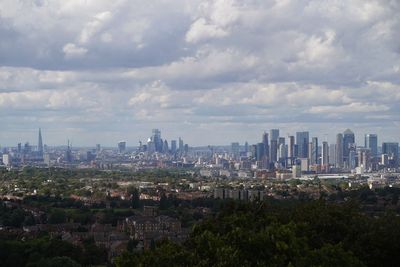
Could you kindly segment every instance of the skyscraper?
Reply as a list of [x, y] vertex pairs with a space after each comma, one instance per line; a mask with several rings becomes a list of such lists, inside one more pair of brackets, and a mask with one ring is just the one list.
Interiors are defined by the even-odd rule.
[[289, 136], [288, 139], [289, 137], [288, 144], [288, 156], [290, 165], [294, 164], [293, 163], [293, 160], [295, 156], [295, 140], [294, 136]]
[[358, 161], [358, 167], [361, 167], [365, 169], [363, 170], [368, 170], [370, 169], [370, 165], [371, 161], [370, 160], [371, 154], [371, 150], [368, 148], [357, 148], [356, 153], [357, 151]]
[[155, 147], [155, 151], [160, 152], [162, 152], [163, 142], [161, 138], [161, 131], [158, 129], [153, 129], [152, 131], [152, 135], [151, 139], [153, 142]]
[[119, 142], [118, 143], [118, 147], [119, 153], [124, 153], [126, 149], [126, 141], [121, 141]]
[[40, 155], [43, 155], [43, 144], [42, 139], [41, 128], [39, 128], [38, 139], [38, 151]]
[[279, 137], [278, 140], [278, 146], [282, 145], [281, 144], [285, 145], [285, 138], [283, 137]]
[[336, 166], [336, 144], [334, 143], [329, 145], [329, 164], [333, 166]]
[[372, 158], [373, 157], [377, 157], [378, 155], [378, 138], [376, 134], [366, 134], [365, 137], [365, 148], [366, 148], [370, 149]]
[[262, 142], [264, 145], [264, 155], [269, 156], [269, 136], [267, 132], [264, 132], [262, 136]]
[[265, 155], [265, 150], [264, 143], [258, 143], [256, 147], [256, 160], [258, 161], [262, 161]]
[[231, 144], [231, 151], [232, 155], [236, 160], [239, 156], [239, 150], [240, 146], [238, 142], [234, 142], [232, 143]]
[[323, 168], [325, 168], [326, 172], [328, 170], [329, 162], [329, 149], [328, 142], [324, 141], [322, 145], [321, 158], [321, 164]]
[[65, 157], [64, 155], [65, 160], [67, 163], [71, 163], [73, 161], [72, 154], [71, 145], [69, 139], [67, 145], [67, 150], [65, 152]]
[[272, 140], [271, 138], [270, 154], [270, 160], [271, 162], [275, 162], [277, 161], [278, 145], [278, 141], [276, 140]]
[[318, 139], [317, 137], [313, 137], [312, 139], [311, 146], [311, 155], [310, 162], [312, 165], [317, 164], [318, 164], [318, 152], [319, 154], [318, 147]]
[[353, 132], [350, 129], [346, 129], [343, 134], [343, 155], [344, 161], [347, 167], [350, 167], [351, 160], [349, 159], [350, 155], [350, 151], [355, 149], [353, 149], [355, 145], [355, 136]]
[[297, 132], [296, 135], [296, 144], [298, 147], [298, 157], [301, 158], [308, 158], [308, 152], [309, 136], [309, 132]]
[[249, 150], [249, 146], [247, 140], [244, 145], [244, 151], [246, 154]]
[[382, 144], [382, 152], [383, 154], [388, 156], [389, 163], [389, 167], [397, 167], [399, 162], [399, 143], [395, 142], [390, 142], [392, 143], [386, 142]]
[[171, 153], [174, 154], [176, 153], [177, 147], [177, 141], [175, 140], [171, 140]]
[[284, 163], [286, 156], [286, 148], [285, 144], [281, 144], [283, 143], [279, 144], [278, 153], [278, 159], [281, 163], [283, 161]]
[[184, 143], [182, 139], [181, 138], [180, 136], [178, 140], [179, 140], [179, 145], [178, 143], [179, 147], [180, 148], [178, 148], [180, 153], [183, 153], [184, 151]]
[[169, 151], [168, 141], [166, 140], [164, 140], [163, 149], [163, 153], [168, 153]]
[[336, 137], [336, 167], [339, 168], [343, 168], [343, 136], [340, 132]]
[[270, 132], [270, 137], [271, 141], [274, 140], [278, 141], [279, 135], [279, 129], [271, 129]]

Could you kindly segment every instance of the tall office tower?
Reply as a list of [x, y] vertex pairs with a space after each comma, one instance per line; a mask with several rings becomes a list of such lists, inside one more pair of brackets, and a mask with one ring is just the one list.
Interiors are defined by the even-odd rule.
[[119, 142], [118, 143], [118, 147], [119, 153], [124, 153], [126, 150], [126, 141], [121, 141]]
[[257, 145], [251, 145], [250, 147], [250, 151], [253, 158], [256, 159], [257, 159]]
[[156, 148], [155, 144], [152, 139], [153, 138], [148, 138], [146, 149], [146, 150], [149, 154], [153, 154], [152, 153], [156, 152]]
[[24, 154], [29, 154], [31, 151], [31, 147], [29, 143], [30, 142], [26, 142], [24, 145], [24, 149], [23, 150]]
[[308, 153], [307, 157], [309, 161], [309, 164], [312, 165], [315, 163], [313, 162], [311, 162], [312, 156], [312, 149], [313, 151], [312, 146], [313, 145], [312, 142], [309, 142], [308, 145]]
[[289, 137], [288, 144], [288, 157], [290, 158], [294, 158], [295, 156], [295, 140], [294, 136], [289, 136], [288, 139]]
[[312, 151], [311, 152], [311, 164], [318, 164], [319, 153], [318, 148], [318, 139], [317, 137], [313, 137], [312, 139], [311, 146]]
[[336, 167], [339, 168], [343, 168], [343, 136], [340, 132], [336, 137]]
[[264, 156], [269, 157], [270, 151], [269, 143], [268, 138], [268, 133], [264, 132], [262, 136], [262, 142], [264, 145]]
[[399, 143], [395, 142], [391, 142], [391, 143], [386, 142], [382, 144], [382, 154], [387, 155], [389, 166], [387, 166], [393, 168], [398, 167], [399, 163]]
[[294, 147], [294, 153], [296, 159], [299, 155], [299, 148], [297, 144], [295, 144]]
[[325, 169], [327, 172], [329, 165], [329, 149], [328, 142], [324, 141], [322, 144], [321, 159], [321, 164]]
[[371, 166], [371, 150], [368, 148], [357, 148], [358, 162], [358, 167], [363, 167], [365, 171], [366, 170], [369, 170]]
[[171, 140], [171, 153], [174, 154], [176, 153], [177, 147], [177, 141], [175, 140]]
[[239, 155], [240, 146], [238, 142], [235, 142], [231, 143], [231, 152], [234, 159], [238, 159]]
[[271, 140], [275, 140], [278, 141], [279, 135], [279, 129], [271, 129], [270, 132], [270, 138]]
[[343, 153], [344, 163], [345, 163], [347, 167], [351, 167], [349, 156], [351, 150], [355, 145], [355, 136], [353, 132], [349, 129], [346, 129], [343, 134]]
[[67, 145], [67, 150], [65, 152], [65, 160], [67, 163], [71, 163], [73, 161], [72, 156], [72, 152], [71, 147], [69, 139]]
[[162, 152], [162, 148], [163, 144], [161, 137], [161, 131], [158, 129], [153, 129], [152, 131], [152, 135], [151, 140], [154, 144], [155, 148], [155, 151], [160, 152]]
[[96, 153], [100, 153], [101, 149], [101, 145], [100, 144], [96, 144]]
[[158, 149], [160, 150], [158, 151], [163, 153], [164, 151], [164, 143], [163, 139], [160, 138], [159, 145]]
[[17, 148], [17, 152], [20, 154], [22, 151], [22, 144], [20, 143], [18, 143]]
[[43, 153], [43, 144], [41, 130], [39, 127], [38, 140], [38, 151], [41, 156]]
[[348, 164], [347, 162], [348, 166], [346, 166], [350, 169], [355, 169], [356, 165], [356, 153], [355, 146], [352, 146], [349, 151]]
[[376, 134], [366, 134], [365, 137], [365, 148], [367, 148], [371, 150], [371, 157], [375, 158], [376, 157], [378, 156], [378, 138]]
[[179, 140], [179, 145], [178, 143], [179, 147], [180, 148], [178, 148], [180, 153], [183, 153], [184, 149], [184, 144], [182, 139], [181, 138], [180, 136], [178, 140]]
[[[278, 160], [282, 162], [284, 162], [284, 163], [286, 167], [287, 150], [286, 142], [284, 137], [279, 137], [278, 140]], [[282, 152], [281, 147], [282, 144], [283, 146], [284, 151], [283, 149], [284, 153], [285, 152], [283, 155], [279, 153], [281, 153]]]
[[283, 137], [279, 137], [278, 140], [278, 148], [280, 145], [281, 144], [285, 145], [285, 138]]
[[284, 161], [286, 157], [286, 145], [281, 143], [280, 145], [279, 143], [278, 156], [278, 160], [280, 161]]
[[245, 153], [249, 152], [249, 146], [247, 140], [244, 145], [244, 151]]
[[329, 147], [329, 164], [333, 166], [336, 166], [336, 144], [330, 144]]
[[297, 132], [296, 135], [296, 144], [298, 147], [298, 157], [301, 158], [307, 158], [308, 156], [308, 152], [309, 136], [309, 132], [305, 131], [307, 132]]
[[168, 141], [166, 140], [164, 140], [163, 149], [163, 153], [168, 153], [169, 151]]
[[262, 161], [265, 155], [265, 147], [264, 143], [258, 143], [256, 147], [256, 160], [258, 161]]
[[270, 154], [270, 160], [271, 162], [275, 162], [277, 161], [278, 145], [278, 141], [276, 140], [272, 140], [271, 138]]

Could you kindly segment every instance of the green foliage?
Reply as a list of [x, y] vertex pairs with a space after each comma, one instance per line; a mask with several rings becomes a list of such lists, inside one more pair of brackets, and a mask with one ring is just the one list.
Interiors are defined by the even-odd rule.
[[343, 204], [330, 204], [322, 200], [309, 202], [279, 202], [245, 203], [230, 202], [224, 203], [221, 211], [217, 216], [208, 219], [193, 228], [192, 234], [184, 244], [180, 245], [165, 241], [157, 244], [155, 249], [146, 251], [142, 253], [126, 253], [117, 259], [116, 266], [301, 266], [397, 266], [400, 261], [400, 245], [396, 240], [400, 240], [400, 219], [392, 214], [388, 214], [380, 218], [376, 218], [363, 215], [357, 205], [351, 202]]
[[20, 227], [24, 225], [31, 225], [35, 224], [34, 218], [33, 217], [31, 213], [27, 212], [22, 209], [18, 207], [7, 207], [4, 203], [0, 201], [0, 225], [15, 227]]
[[62, 209], [52, 209], [48, 216], [48, 223], [52, 224], [56, 224], [65, 223], [66, 221], [66, 214], [64, 210]]
[[133, 209], [140, 209], [142, 208], [142, 204], [140, 200], [140, 194], [139, 190], [135, 187], [131, 186], [132, 187], [128, 187], [127, 192], [131, 197], [131, 204]]
[[96, 247], [93, 242], [88, 242], [84, 244], [83, 248], [74, 245], [64, 241], [56, 239], [49, 239], [45, 237], [27, 241], [5, 240], [0, 240], [0, 266], [12, 266], [16, 267], [23, 266], [37, 267], [48, 266], [58, 266], [73, 267], [105, 264], [107, 255], [104, 249]]

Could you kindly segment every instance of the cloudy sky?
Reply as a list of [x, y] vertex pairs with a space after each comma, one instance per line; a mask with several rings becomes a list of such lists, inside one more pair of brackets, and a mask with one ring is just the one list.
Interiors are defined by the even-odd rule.
[[400, 0], [150, 0], [0, 0], [0, 145], [4, 146], [26, 141], [37, 144], [37, 128], [42, 127], [44, 140], [49, 145], [64, 144], [69, 137], [75, 145], [115, 145], [118, 140], [127, 140], [129, 145], [136, 145], [139, 139], [146, 140], [153, 128], [161, 129], [163, 138], [171, 139], [180, 136], [191, 145], [228, 144], [233, 141], [258, 143], [264, 130], [280, 127], [282, 136], [301, 130], [310, 130], [310, 135], [333, 141], [335, 134], [349, 128], [353, 129], [360, 140], [364, 133], [378, 133], [380, 141], [400, 141]]

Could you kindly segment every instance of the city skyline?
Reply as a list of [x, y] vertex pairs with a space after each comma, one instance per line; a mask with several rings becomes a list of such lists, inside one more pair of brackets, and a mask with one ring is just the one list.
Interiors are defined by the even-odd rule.
[[400, 129], [400, 55], [399, 50], [400, 2], [387, 0], [325, 1], [306, 0], [302, 1], [200, 0], [154, 1], [151, 5], [142, 1], [45, 1], [41, 0], [19, 1], [5, 0], [0, 2], [0, 103], [1, 123], [0, 142], [2, 146], [14, 145], [19, 142], [37, 142], [35, 133], [39, 127], [43, 129], [45, 142], [50, 145], [65, 144], [69, 138], [77, 147], [99, 143], [113, 145], [120, 140], [127, 140], [129, 145], [144, 139], [149, 129], [161, 128], [168, 139], [184, 136], [188, 143], [195, 145], [216, 145], [239, 141], [257, 142], [261, 131], [279, 128], [282, 136], [299, 131], [308, 131], [313, 135], [322, 137], [327, 133], [329, 144], [335, 140], [335, 134], [349, 128], [355, 132], [357, 140], [363, 139], [365, 133], [377, 133], [381, 140], [398, 141]]
[[[258, 132], [258, 139], [254, 140], [228, 140], [224, 143], [218, 144], [202, 144], [198, 145], [194, 144], [190, 144], [191, 147], [218, 146], [229, 146], [233, 143], [237, 143], [240, 147], [244, 147], [246, 143], [248, 144], [256, 144], [261, 142], [270, 145], [273, 140], [277, 141], [275, 151], [278, 153], [280, 143], [280, 139], [282, 139], [284, 145], [288, 146], [291, 136], [295, 142], [293, 145], [299, 146], [301, 156], [308, 157], [313, 153], [314, 155], [319, 153], [317, 148], [321, 148], [323, 142], [327, 142], [329, 144], [334, 144], [338, 142], [338, 135], [341, 135], [341, 141], [345, 140], [344, 136], [346, 132], [350, 132], [351, 135], [354, 135], [354, 143], [351, 139], [349, 143], [353, 143], [358, 147], [367, 147], [371, 146], [371, 141], [373, 146], [381, 147], [382, 143], [400, 143], [400, 140], [388, 140], [375, 133], [370, 132], [368, 133], [358, 134], [349, 128], [335, 134], [331, 133], [332, 138], [327, 137], [331, 135], [325, 134], [320, 136], [306, 130], [298, 131], [291, 133], [284, 133], [278, 128], [275, 128]], [[117, 140], [112, 144], [97, 142], [92, 144], [74, 145], [76, 147], [95, 147], [99, 145], [106, 147], [119, 147], [122, 142], [124, 147], [139, 147], [149, 141], [153, 141], [154, 135], [161, 137], [161, 132], [163, 132], [163, 137], [161, 141], [167, 141], [170, 147], [173, 140], [176, 144], [180, 140], [182, 140], [182, 136], [175, 136], [168, 138], [171, 135], [167, 133], [165, 138], [165, 132], [159, 129], [154, 128], [136, 142], [133, 142], [128, 138]], [[29, 143], [29, 145], [37, 148], [39, 152], [43, 152], [43, 145], [56, 147], [59, 146], [72, 146], [73, 143], [71, 139], [67, 138], [66, 143], [54, 144], [47, 144], [42, 135], [43, 129], [41, 128], [36, 129], [36, 142], [30, 142], [35, 138], [31, 136], [29, 140], [20, 140], [13, 144], [9, 145], [4, 145], [0, 144], [0, 147], [16, 147], [20, 144]], [[317, 151], [310, 152], [311, 146]], [[269, 147], [266, 154], [270, 154]], [[374, 155], [378, 151], [372, 151]], [[272, 135], [278, 139], [271, 138]], [[184, 138], [185, 140], [190, 140], [190, 138]], [[301, 148], [303, 144], [305, 147]]]

